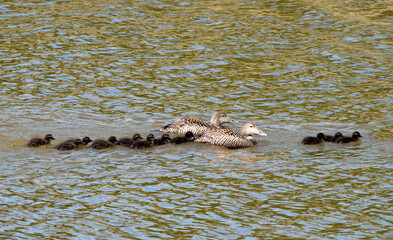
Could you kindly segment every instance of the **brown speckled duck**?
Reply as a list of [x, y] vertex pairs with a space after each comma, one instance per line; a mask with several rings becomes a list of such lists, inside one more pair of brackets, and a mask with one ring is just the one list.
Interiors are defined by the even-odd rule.
[[209, 124], [201, 120], [197, 119], [189, 118], [183, 119], [167, 125], [161, 128], [160, 131], [170, 133], [186, 134], [186, 132], [191, 131], [195, 136], [200, 135], [208, 131], [219, 129], [221, 128], [222, 124], [232, 122], [232, 121], [225, 113], [221, 112], [217, 112], [212, 116], [211, 120], [211, 124]]
[[253, 146], [257, 144], [257, 140], [252, 136], [255, 135], [267, 136], [264, 132], [258, 129], [256, 125], [252, 123], [245, 123], [242, 127], [240, 133], [234, 130], [230, 129], [216, 129], [211, 131], [207, 131], [195, 140], [195, 142], [199, 142], [206, 143], [219, 146], [223, 146], [231, 149], [242, 148]]

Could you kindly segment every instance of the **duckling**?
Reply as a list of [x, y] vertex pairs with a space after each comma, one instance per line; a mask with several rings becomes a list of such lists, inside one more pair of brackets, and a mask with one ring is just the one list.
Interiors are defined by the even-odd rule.
[[107, 139], [109, 140], [98, 139], [93, 141], [93, 142], [90, 147], [97, 149], [103, 149], [108, 148], [114, 146], [114, 145], [117, 141], [116, 137], [112, 136]]
[[154, 145], [163, 145], [170, 142], [171, 140], [170, 136], [168, 135], [170, 134], [163, 134], [160, 139], [155, 139]]
[[259, 130], [255, 124], [251, 123], [245, 123], [242, 127], [240, 133], [234, 130], [230, 129], [219, 129], [207, 132], [203, 134], [194, 141], [198, 142], [207, 143], [214, 145], [226, 147], [230, 149], [244, 148], [252, 146], [257, 145], [257, 140], [252, 136], [255, 135], [267, 136], [263, 131]]
[[132, 144], [131, 148], [135, 149], [139, 149], [146, 148], [153, 146], [155, 141], [155, 138], [153, 134], [149, 134], [149, 136], [148, 134], [145, 141], [138, 141]]
[[85, 136], [81, 141], [79, 138], [75, 139], [70, 139], [64, 142], [70, 142], [75, 144], [76, 140], [77, 141], [79, 142], [80, 141], [83, 143], [80, 145], [86, 145], [91, 142], [93, 141], [87, 136]]
[[27, 144], [28, 147], [37, 147], [43, 145], [49, 144], [51, 140], [55, 140], [55, 138], [51, 135], [53, 134], [47, 134], [43, 137], [45, 138], [32, 138]]
[[318, 133], [317, 136], [318, 137], [314, 137], [310, 136], [306, 137], [302, 140], [302, 144], [308, 145], [312, 145], [317, 144], [324, 142], [325, 136], [323, 133]]
[[324, 141], [327, 142], [335, 142], [338, 138], [343, 137], [343, 134], [340, 132], [336, 132], [334, 136], [329, 135], [325, 135], [325, 137]]
[[208, 131], [221, 128], [222, 124], [227, 123], [233, 122], [225, 113], [221, 112], [217, 112], [212, 116], [211, 120], [211, 124], [209, 124], [201, 120], [189, 118], [183, 119], [167, 125], [161, 128], [160, 131], [169, 133], [173, 133], [184, 134], [189, 131], [190, 131], [195, 135], [200, 135], [207, 131]]
[[130, 138], [123, 138], [119, 139], [117, 143], [115, 144], [118, 145], [123, 146], [130, 147], [136, 142], [142, 140], [142, 136], [141, 138], [140, 134], [134, 134], [132, 139]]
[[193, 142], [195, 139], [194, 135], [191, 131], [187, 131], [189, 132], [186, 132], [185, 136], [177, 137], [171, 139], [170, 142], [171, 143], [180, 144], [188, 142]]
[[[59, 144], [54, 147], [55, 149], [64, 151], [65, 150], [70, 150], [78, 148], [80, 145], [84, 145], [83, 141], [80, 139], [71, 139]], [[69, 141], [72, 140], [74, 141]]]
[[336, 140], [335, 143], [348, 143], [357, 141], [362, 137], [358, 131], [354, 131], [356, 132], [353, 132], [352, 137], [341, 137]]

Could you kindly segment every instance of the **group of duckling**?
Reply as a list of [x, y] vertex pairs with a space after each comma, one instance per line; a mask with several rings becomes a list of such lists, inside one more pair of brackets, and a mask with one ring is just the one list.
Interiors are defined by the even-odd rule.
[[[179, 144], [194, 141], [194, 136], [191, 132], [187, 132], [185, 136], [181, 136], [173, 138], [170, 138], [169, 134], [164, 134], [159, 138], [157, 140], [153, 134], [148, 134], [144, 140], [140, 134], [134, 134], [132, 138], [122, 138], [118, 140], [115, 136], [110, 136], [107, 140], [101, 139], [97, 139], [93, 141], [87, 136], [81, 139], [79, 138], [69, 139], [55, 146], [54, 148], [61, 151], [68, 150], [78, 149], [91, 143], [89, 148], [99, 149], [103, 149], [111, 147], [118, 145], [135, 149], [141, 149], [159, 145], [163, 145], [169, 143]], [[55, 139], [51, 134], [46, 134], [44, 138], [34, 138], [30, 140], [27, 144], [28, 147], [36, 147], [48, 144]]]
[[336, 132], [334, 136], [330, 135], [326, 135], [323, 133], [318, 133], [316, 137], [311, 136], [305, 137], [302, 141], [302, 143], [306, 145], [310, 145], [319, 144], [324, 142], [341, 143], [346, 143], [355, 142], [359, 140], [361, 136], [362, 137], [358, 131], [354, 131], [356, 132], [353, 132], [352, 136], [345, 136], [340, 132]]
[[[189, 118], [179, 120], [164, 126], [158, 131], [165, 132], [158, 140], [153, 134], [147, 135], [145, 141], [139, 134], [135, 134], [132, 138], [122, 138], [118, 140], [113, 135], [107, 140], [99, 139], [92, 141], [88, 136], [81, 139], [70, 139], [54, 147], [59, 150], [70, 150], [78, 148], [83, 145], [87, 145], [91, 142], [90, 148], [102, 149], [118, 145], [138, 149], [150, 147], [157, 145], [162, 145], [168, 143], [173, 143], [178, 144], [186, 142], [197, 142], [226, 147], [230, 149], [244, 148], [256, 145], [257, 141], [252, 135], [268, 136], [263, 131], [259, 130], [257, 126], [253, 123], [244, 123], [240, 132], [221, 126], [225, 123], [233, 123], [232, 119], [228, 117], [225, 113], [217, 112], [212, 116], [210, 124], [199, 119]], [[307, 137], [303, 139], [302, 144], [317, 144], [326, 141], [341, 143], [345, 143], [358, 140], [361, 137], [359, 132], [355, 132], [352, 137], [345, 137], [339, 132], [332, 136], [326, 136], [322, 133], [318, 133], [317, 137]], [[26, 146], [33, 147], [48, 144], [54, 139], [51, 134], [47, 134], [44, 138], [32, 138]], [[174, 133], [184, 135], [180, 137], [170, 138], [169, 133]]]

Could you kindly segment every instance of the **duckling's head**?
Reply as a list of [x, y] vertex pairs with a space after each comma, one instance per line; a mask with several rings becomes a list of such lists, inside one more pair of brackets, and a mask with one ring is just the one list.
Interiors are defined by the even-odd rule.
[[358, 138], [362, 137], [358, 131], [354, 131], [356, 132], [353, 132], [352, 137], [354, 139], [360, 139]]
[[317, 135], [317, 139], [325, 139], [325, 135], [322, 133], [318, 133]]
[[141, 135], [139, 134], [134, 134], [133, 136], [133, 140], [136, 141], [138, 141], [142, 139]]
[[108, 138], [109, 139], [107, 140], [113, 144], [117, 143], [117, 140], [115, 136], [112, 136]]
[[81, 142], [85, 145], [86, 145], [91, 142], [93, 141], [87, 136], [85, 136], [82, 140]]
[[148, 134], [146, 138], [146, 140], [150, 142], [155, 140], [155, 136], [152, 134]]
[[170, 140], [171, 139], [169, 135], [170, 134], [163, 134], [161, 137], [162, 140]]
[[46, 134], [44, 138], [45, 139], [49, 141], [51, 140], [55, 140], [55, 138], [51, 135], [53, 134]]
[[340, 132], [336, 132], [334, 136], [336, 138], [343, 137], [343, 134]]

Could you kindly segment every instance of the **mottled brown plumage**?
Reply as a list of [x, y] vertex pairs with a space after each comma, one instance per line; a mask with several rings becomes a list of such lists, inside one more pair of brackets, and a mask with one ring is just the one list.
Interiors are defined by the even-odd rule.
[[194, 141], [199, 142], [208, 143], [213, 145], [224, 146], [232, 149], [239, 148], [244, 148], [252, 146], [257, 144], [257, 140], [251, 136], [256, 135], [266, 136], [266, 134], [259, 130], [255, 124], [251, 123], [245, 123], [242, 128], [240, 133], [234, 130], [230, 129], [214, 129], [216, 130], [206, 132]]
[[189, 131], [193, 133], [195, 136], [200, 135], [204, 133], [205, 132], [210, 131], [221, 128], [222, 124], [232, 122], [232, 121], [226, 114], [221, 112], [217, 112], [212, 116], [211, 120], [211, 124], [209, 124], [201, 120], [189, 118], [183, 119], [167, 125], [161, 128], [160, 131], [170, 133], [186, 134]]

